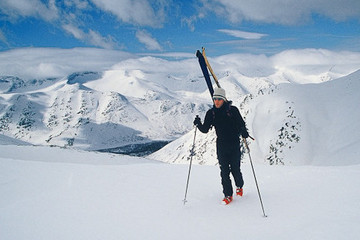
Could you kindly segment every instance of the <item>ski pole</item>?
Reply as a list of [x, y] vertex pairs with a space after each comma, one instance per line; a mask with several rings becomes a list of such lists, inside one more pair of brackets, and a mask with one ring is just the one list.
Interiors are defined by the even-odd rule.
[[188, 173], [186, 187], [184, 199], [183, 201], [185, 206], [186, 201], [187, 203], [186, 197], [187, 199], [187, 194], [189, 182], [191, 169], [192, 163], [192, 159], [195, 154], [194, 150], [195, 146], [195, 140], [196, 136], [197, 126], [195, 126], [194, 136], [193, 141], [192, 147], [190, 151], [190, 161]]
[[254, 167], [252, 161], [251, 155], [250, 154], [250, 150], [247, 143], [246, 138], [243, 138], [244, 143], [248, 152], [249, 157], [252, 169], [252, 170], [254, 177], [257, 189], [260, 202], [264, 218], [265, 217], [267, 217], [267, 214], [266, 216], [265, 212], [261, 196], [258, 184], [255, 173]]

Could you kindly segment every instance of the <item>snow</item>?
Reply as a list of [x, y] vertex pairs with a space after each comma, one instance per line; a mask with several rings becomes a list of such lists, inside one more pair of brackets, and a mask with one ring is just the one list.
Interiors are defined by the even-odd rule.
[[[209, 108], [209, 95], [195, 56], [174, 61], [159, 57], [133, 56], [120, 52], [85, 49], [64, 50], [25, 49], [0, 53], [1, 62], [0, 99], [0, 240], [43, 239], [222, 239], [228, 238], [245, 239], [359, 239], [360, 231], [357, 226], [360, 219], [360, 191], [357, 185], [360, 168], [360, 113], [358, 106], [360, 99], [360, 53], [326, 51], [322, 49], [288, 50], [273, 56], [233, 54], [209, 59], [227, 95], [240, 110], [255, 141], [248, 140], [267, 217], [263, 216], [247, 152], [241, 162], [245, 182], [244, 197], [238, 197], [228, 206], [221, 205], [222, 195], [219, 170], [216, 157], [214, 129], [205, 135], [197, 131], [187, 202], [183, 204], [189, 161], [189, 151], [192, 147], [195, 131], [191, 123], [197, 113], [202, 119]], [[86, 151], [150, 142], [155, 140], [175, 140], [163, 148], [145, 158]], [[23, 54], [27, 55], [26, 62], [17, 57]], [[110, 58], [102, 64], [101, 59]]]
[[267, 218], [263, 217], [261, 208], [250, 165], [247, 157], [242, 167], [245, 183], [243, 197], [236, 197], [230, 205], [224, 206], [220, 203], [222, 197], [218, 167], [194, 165], [191, 172], [187, 202], [184, 206], [183, 201], [188, 169], [187, 164], [168, 164], [142, 158], [57, 148], [30, 146], [0, 145], [0, 235], [3, 240], [40, 239], [212, 239], [234, 238], [249, 239], [354, 239], [360, 238], [360, 231], [357, 226], [360, 219], [360, 191], [357, 185], [360, 168], [359, 164], [347, 166], [271, 166], [260, 164], [255, 164], [256, 175], [258, 180]]

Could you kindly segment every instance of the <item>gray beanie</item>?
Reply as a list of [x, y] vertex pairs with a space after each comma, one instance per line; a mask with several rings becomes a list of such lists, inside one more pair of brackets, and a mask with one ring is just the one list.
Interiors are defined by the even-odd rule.
[[226, 96], [225, 90], [221, 88], [215, 88], [214, 90], [213, 99], [218, 98], [220, 98], [224, 100], [225, 101], [227, 101]]

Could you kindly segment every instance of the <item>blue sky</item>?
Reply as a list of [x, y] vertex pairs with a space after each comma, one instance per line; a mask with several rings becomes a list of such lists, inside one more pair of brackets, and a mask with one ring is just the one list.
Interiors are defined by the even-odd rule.
[[238, 0], [197, 0], [191, 1], [141, 0], [69, 0], [57, 1], [53, 0], [0, 0], [0, 51], [28, 47], [49, 47], [62, 48], [89, 47], [110, 49], [143, 54], [179, 52], [193, 53], [205, 45], [208, 55], [220, 55], [230, 53], [244, 53], [272, 55], [288, 49], [321, 48], [336, 51], [360, 51], [360, 0], [254, 0], [250, 1]]

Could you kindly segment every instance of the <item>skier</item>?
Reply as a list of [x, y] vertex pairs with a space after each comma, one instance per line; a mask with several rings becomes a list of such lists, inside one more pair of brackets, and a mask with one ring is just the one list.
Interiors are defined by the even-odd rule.
[[244, 183], [240, 167], [241, 152], [240, 151], [240, 135], [244, 138], [250, 137], [249, 135], [244, 121], [239, 111], [236, 107], [231, 105], [232, 102], [227, 100], [226, 97], [225, 90], [221, 88], [215, 88], [213, 96], [214, 106], [207, 111], [203, 124], [201, 123], [201, 119], [197, 116], [194, 121], [194, 123], [201, 132], [207, 133], [213, 125], [215, 128], [217, 139], [216, 143], [217, 151], [217, 156], [220, 167], [221, 183], [222, 183], [224, 198], [222, 204], [228, 205], [233, 199], [233, 189], [230, 174], [231, 173], [235, 181], [236, 189], [236, 196], [243, 196], [243, 187]]

